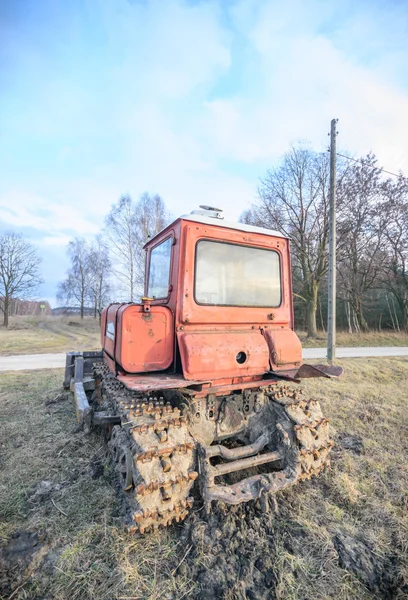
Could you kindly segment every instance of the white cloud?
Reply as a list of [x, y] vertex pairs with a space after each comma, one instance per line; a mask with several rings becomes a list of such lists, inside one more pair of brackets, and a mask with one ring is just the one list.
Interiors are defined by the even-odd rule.
[[[310, 140], [317, 149], [325, 145], [325, 136], [333, 117], [340, 118], [338, 146], [360, 155], [373, 150], [388, 169], [408, 171], [408, 152], [405, 141], [408, 124], [408, 95], [397, 88], [389, 85], [374, 71], [360, 65], [339, 50], [329, 38], [316, 34], [310, 20], [310, 13], [298, 33], [296, 18], [292, 29], [289, 25], [289, 11], [284, 9], [280, 19], [272, 18], [276, 7], [267, 2], [258, 17], [246, 31], [240, 20], [241, 32], [258, 52], [258, 61], [254, 62], [253, 77], [264, 82], [261, 90], [248, 88], [233, 98], [218, 99], [208, 103], [208, 142], [218, 149], [220, 155], [248, 163], [269, 158], [272, 163], [288, 146], [300, 138]], [[246, 9], [245, 2], [240, 8]]]
[[36, 229], [43, 234], [51, 233], [73, 232], [77, 235], [91, 235], [98, 232], [98, 225], [89, 218], [88, 210], [81, 210], [80, 201], [77, 197], [71, 204], [68, 197], [64, 194], [62, 202], [45, 194], [35, 193], [31, 194], [25, 191], [6, 190], [0, 194], [0, 217], [6, 227], [28, 227], [32, 229]]
[[61, 247], [66, 248], [71, 239], [71, 237], [67, 235], [54, 235], [48, 236], [42, 238], [37, 242], [37, 246], [41, 247], [50, 248]]

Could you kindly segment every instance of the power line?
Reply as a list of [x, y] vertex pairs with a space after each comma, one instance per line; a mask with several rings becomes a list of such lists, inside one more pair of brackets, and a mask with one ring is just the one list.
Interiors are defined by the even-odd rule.
[[[385, 173], [392, 175], [396, 177], [400, 177], [400, 176], [404, 177], [403, 175], [394, 173], [384, 169], [375, 166], [369, 165], [364, 165], [372, 169], [376, 169]], [[339, 153], [336, 153], [337, 155], [347, 159], [348, 160], [361, 164], [361, 160], [355, 159]]]

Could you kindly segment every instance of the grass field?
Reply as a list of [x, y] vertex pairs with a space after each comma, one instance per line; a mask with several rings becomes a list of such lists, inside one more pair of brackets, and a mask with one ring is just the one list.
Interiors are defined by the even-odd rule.
[[255, 503], [227, 509], [212, 539], [206, 534], [209, 526], [199, 504], [184, 527], [179, 526], [140, 538], [128, 536], [121, 528], [120, 506], [101, 434], [86, 435], [76, 427], [72, 399], [61, 390], [62, 371], [7, 373], [0, 378], [1, 457], [0, 496], [0, 599], [40, 600], [175, 600], [199, 598], [235, 600], [258, 599], [298, 600], [408, 598], [408, 417], [406, 391], [408, 384], [408, 359], [359, 359], [343, 361], [347, 373], [338, 381], [310, 380], [302, 387], [313, 397], [318, 398], [333, 427], [335, 442], [331, 470], [317, 479], [306, 482], [278, 495], [278, 513], [263, 514]]
[[[397, 332], [390, 330], [385, 330], [380, 332], [376, 331], [372, 331], [365, 333], [357, 333], [349, 334], [348, 332], [338, 331], [336, 335], [336, 342], [338, 346], [345, 347], [365, 347], [369, 346], [373, 347], [390, 346], [408, 346], [408, 332]], [[309, 339], [306, 332], [296, 331], [302, 343], [302, 346], [306, 348], [325, 347], [327, 343], [327, 333], [320, 331], [318, 333], [318, 338]]]
[[63, 317], [50, 317], [11, 317], [9, 329], [0, 326], [0, 356], [13, 355], [47, 353], [56, 353], [83, 350], [96, 350], [100, 348], [99, 320], [87, 317], [82, 320], [77, 316]]
[[[77, 316], [69, 317], [11, 317], [9, 330], [0, 327], [0, 356], [43, 353], [61, 353], [69, 351], [90, 350], [100, 349], [99, 321], [87, 316], [83, 321]], [[337, 332], [337, 346], [408, 346], [408, 333], [388, 331], [378, 332], [373, 332], [362, 334], [355, 334], [351, 335], [345, 332]], [[326, 336], [324, 332], [319, 332], [318, 338], [312, 340], [308, 338], [306, 332], [298, 332], [304, 348], [319, 347], [326, 347]]]

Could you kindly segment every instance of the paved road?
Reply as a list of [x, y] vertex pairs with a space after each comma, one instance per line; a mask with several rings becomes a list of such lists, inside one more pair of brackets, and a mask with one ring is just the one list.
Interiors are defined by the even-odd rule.
[[59, 368], [65, 367], [65, 354], [34, 354], [32, 355], [26, 355], [14, 356], [0, 357], [0, 372], [14, 370], [27, 370], [36, 369]]
[[[0, 357], [0, 372], [15, 370], [25, 370], [55, 368], [65, 368], [65, 354], [36, 354], [34, 355], [27, 355]], [[408, 356], [408, 347], [353, 347], [349, 348], [338, 348], [336, 352], [337, 358], [370, 357], [385, 357]], [[311, 348], [303, 350], [303, 359], [326, 358], [326, 348]]]
[[[336, 358], [343, 358], [366, 357], [387, 357], [408, 356], [408, 347], [350, 347], [344, 348], [336, 348]], [[326, 358], [326, 348], [308, 348], [303, 350], [303, 358], [309, 359], [314, 358]]]

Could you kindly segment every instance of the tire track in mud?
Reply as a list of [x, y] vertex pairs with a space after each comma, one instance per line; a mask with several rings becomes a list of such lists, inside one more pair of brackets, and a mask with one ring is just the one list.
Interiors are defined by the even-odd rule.
[[[38, 328], [48, 332], [54, 335], [64, 337], [77, 343], [79, 342], [81, 343], [94, 342], [93, 338], [92, 333], [82, 328], [75, 328], [75, 332], [69, 331], [61, 327], [62, 324], [65, 328], [65, 323], [51, 324], [45, 321], [38, 322]], [[55, 327], [51, 326], [55, 324]]]
[[235, 507], [214, 506], [212, 513], [203, 519], [196, 513], [190, 514], [184, 526], [181, 536], [181, 541], [190, 548], [187, 559], [179, 568], [179, 574], [189, 577], [198, 583], [199, 589], [196, 598], [211, 600], [226, 598], [237, 600], [265, 600], [275, 598], [276, 580], [276, 571], [274, 567], [274, 556], [275, 552], [273, 533], [275, 515], [272, 508], [275, 500], [269, 499], [270, 510], [266, 513], [262, 511], [259, 501]]
[[[183, 548], [187, 549], [187, 555], [176, 571], [179, 576], [190, 578], [199, 585], [194, 599], [199, 600], [280, 600], [286, 598], [333, 598], [396, 599], [408, 597], [408, 589], [401, 580], [392, 551], [388, 557], [377, 554], [363, 531], [352, 537], [341, 524], [334, 525], [324, 521], [324, 498], [313, 497], [321, 507], [322, 518], [310, 515], [312, 526], [306, 524], [296, 513], [299, 509], [294, 495], [298, 492], [289, 490], [268, 498], [265, 512], [259, 500], [235, 506], [215, 504], [210, 515], [204, 515], [204, 509], [190, 513], [183, 526], [180, 536]], [[356, 595], [344, 595], [344, 578], [349, 580]], [[294, 594], [287, 587], [288, 582]]]

